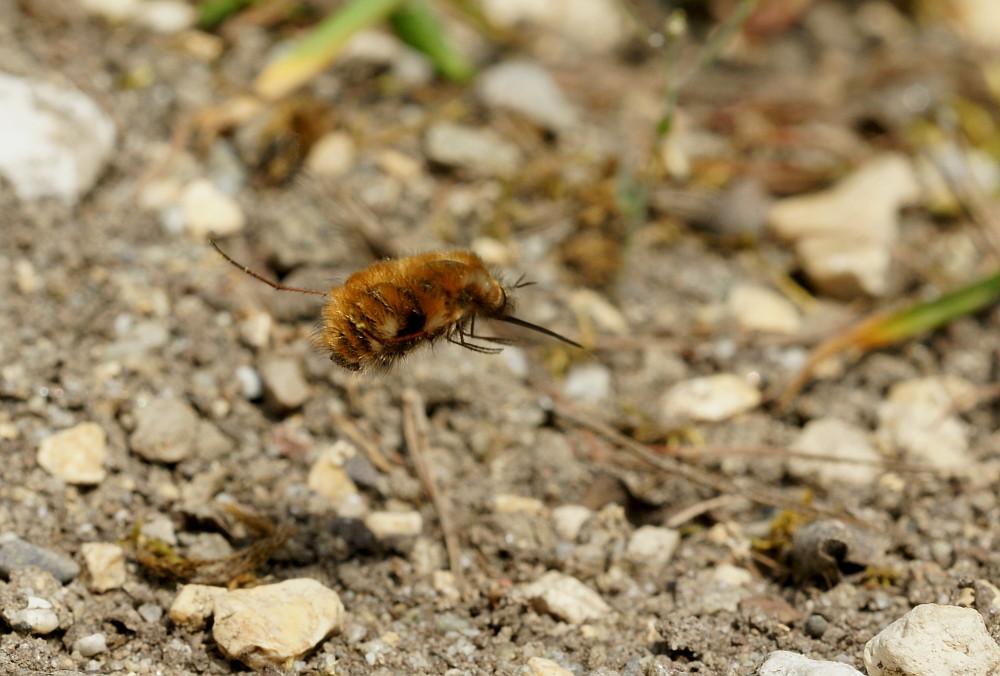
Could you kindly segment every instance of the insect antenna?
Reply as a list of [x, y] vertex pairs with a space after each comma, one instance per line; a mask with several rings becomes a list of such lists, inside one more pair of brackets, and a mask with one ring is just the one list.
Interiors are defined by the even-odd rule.
[[503, 315], [490, 318], [519, 326], [547, 335], [568, 344], [578, 348], [583, 349], [582, 345], [551, 330], [510, 315]]
[[241, 264], [236, 261], [223, 251], [214, 239], [210, 239], [209, 242], [222, 257], [231, 264], [247, 274], [277, 290], [298, 292], [303, 293], [327, 296], [326, 292], [316, 290], [293, 287], [278, 284], [249, 269], [248, 267]]

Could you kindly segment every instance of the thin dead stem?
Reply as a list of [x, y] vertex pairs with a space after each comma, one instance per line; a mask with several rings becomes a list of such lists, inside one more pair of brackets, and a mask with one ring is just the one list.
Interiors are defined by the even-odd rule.
[[422, 398], [414, 388], [407, 388], [403, 393], [403, 418], [404, 436], [418, 476], [437, 513], [448, 557], [450, 569], [460, 590], [464, 590], [465, 585], [461, 567], [459, 543], [449, 504], [442, 496], [434, 481], [427, 462], [427, 454], [429, 447], [428, 423]]

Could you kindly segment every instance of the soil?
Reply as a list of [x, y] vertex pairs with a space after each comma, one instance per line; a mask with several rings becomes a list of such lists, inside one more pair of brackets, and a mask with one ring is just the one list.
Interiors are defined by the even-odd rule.
[[[74, 3], [0, 2], [0, 62], [7, 73], [72, 85], [94, 98], [119, 129], [115, 153], [94, 189], [77, 205], [18, 200], [11, 185], [0, 185], [0, 317], [0, 422], [4, 423], [0, 530], [77, 559], [83, 542], [128, 542], [138, 525], [166, 516], [185, 554], [219, 532], [237, 549], [256, 537], [212, 508], [221, 498], [295, 532], [257, 571], [257, 583], [309, 576], [339, 592], [347, 611], [344, 629], [286, 668], [300, 674], [515, 674], [534, 656], [555, 660], [576, 674], [749, 674], [775, 649], [862, 666], [864, 642], [918, 603], [956, 603], [976, 580], [1000, 581], [996, 403], [987, 397], [959, 414], [971, 432], [968, 472], [886, 472], [863, 488], [795, 479], [785, 457], [748, 454], [754, 446], [786, 447], [811, 419], [832, 416], [874, 431], [879, 407], [892, 383], [923, 376], [955, 375], [986, 391], [996, 380], [1000, 313], [989, 310], [912, 341], [843, 364], [841, 372], [813, 383], [785, 411], [769, 402], [725, 421], [676, 427], [661, 418], [661, 396], [677, 380], [718, 373], [755, 374], [766, 396], [777, 395], [805, 358], [809, 342], [757, 335], [711, 317], [734, 284], [796, 278], [789, 247], [757, 232], [718, 232], [713, 216], [730, 179], [749, 175], [774, 197], [825, 188], [867, 157], [887, 149], [910, 152], [913, 130], [955, 101], [990, 110], [983, 77], [969, 45], [906, 3], [807, 2], [784, 22], [748, 24], [737, 49], [696, 70], [680, 93], [681, 125], [694, 121], [725, 146], [681, 179], [664, 175], [654, 128], [663, 111], [663, 60], [642, 40], [596, 54], [549, 30], [525, 27], [502, 43], [467, 35], [485, 66], [524, 54], [542, 61], [585, 118], [586, 132], [556, 134], [480, 103], [473, 88], [432, 79], [415, 85], [396, 81], [383, 65], [351, 59], [335, 66], [301, 93], [331, 117], [316, 124], [348, 132], [358, 145], [352, 170], [336, 180], [281, 173], [264, 161], [268, 135], [247, 125], [221, 134], [180, 133], [199, 113], [247, 90], [282, 28], [230, 25], [217, 60], [202, 59], [177, 38], [94, 18]], [[236, 195], [248, 225], [223, 241], [234, 258], [283, 283], [323, 288], [384, 255], [476, 246], [499, 250], [505, 280], [524, 274], [537, 284], [518, 289], [519, 315], [585, 343], [585, 351], [526, 335], [501, 355], [477, 354], [443, 342], [406, 359], [387, 374], [357, 375], [338, 368], [309, 345], [323, 299], [275, 292], [227, 265], [210, 247], [137, 198], [149, 180], [239, 177]], [[124, 587], [95, 594], [84, 573], [67, 585], [73, 622], [43, 637], [0, 626], [0, 649], [14, 673], [225, 674], [248, 669], [220, 653], [208, 628], [191, 631], [137, 612], [146, 603], [169, 609], [180, 583], [160, 577], [131, 557]], [[929, 283], [951, 289], [988, 257], [964, 215], [906, 211], [888, 298], [845, 304], [819, 297], [803, 335], [814, 336], [863, 309], [881, 307]], [[623, 552], [638, 526], [658, 524], [721, 493], [642, 463], [607, 436], [559, 414], [566, 409], [653, 447], [695, 439], [728, 453], [685, 460], [731, 488], [681, 524], [677, 552], [661, 571], [628, 566]], [[423, 534], [382, 541], [305, 486], [319, 453], [344, 435], [345, 418], [389, 460], [386, 471], [364, 461], [350, 471], [368, 508], [420, 511]], [[790, 574], [788, 542], [775, 527], [792, 513], [740, 498], [741, 486], [864, 522], [859, 551], [878, 550], [878, 559], [802, 577]], [[501, 181], [425, 162], [422, 131], [441, 120], [494, 128], [525, 151], [517, 176]], [[448, 567], [440, 521], [402, 435], [404, 392], [418, 392], [429, 420], [427, 460], [459, 538], [464, 594], [456, 598], [434, 584], [434, 571]], [[108, 436], [108, 476], [94, 487], [68, 486], [38, 466], [37, 445], [57, 431], [90, 420]], [[194, 452], [176, 464], [151, 462], [132, 451], [131, 436], [143, 408], [163, 397], [185, 399], [199, 415]], [[561, 621], [527, 602], [520, 589], [552, 568], [570, 574], [600, 593], [613, 612], [582, 626]], [[287, 357], [305, 373], [307, 400], [289, 407], [273, 397], [248, 395], [236, 370]], [[583, 504], [596, 512], [571, 543], [556, 533], [550, 511], [566, 504]], [[696, 6], [680, 56], [692, 64], [714, 19]], [[587, 313], [596, 292], [628, 325], [618, 336]], [[108, 650], [88, 659], [71, 650], [75, 639], [98, 630], [108, 636]], [[247, 339], [242, 322], [265, 313], [275, 319], [264, 345]], [[734, 591], [707, 575], [725, 563], [751, 573]], [[566, 396], [566, 383], [585, 366], [597, 367], [583, 397]], [[17, 261], [30, 261], [40, 283], [26, 292], [10, 273]], [[503, 511], [497, 497], [534, 497], [541, 511]], [[933, 98], [920, 112], [899, 105], [908, 86]], [[879, 39], [868, 21], [889, 15], [896, 40]], [[640, 8], [650, 23], [666, 18], [653, 3]], [[308, 137], [295, 125], [279, 133]]]

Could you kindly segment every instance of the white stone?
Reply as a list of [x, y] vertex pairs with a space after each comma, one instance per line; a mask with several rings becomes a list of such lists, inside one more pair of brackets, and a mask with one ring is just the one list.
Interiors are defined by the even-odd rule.
[[199, 418], [197, 412], [183, 399], [171, 397], [153, 400], [136, 412], [136, 426], [131, 435], [129, 441], [132, 450], [147, 460], [166, 463], [176, 463], [188, 457], [194, 448]]
[[209, 179], [197, 179], [187, 184], [183, 189], [180, 197], [182, 214], [188, 232], [200, 240], [212, 235], [223, 236], [235, 233], [243, 229], [246, 221], [244, 213], [237, 202], [217, 188]]
[[89, 577], [88, 587], [93, 591], [100, 593], [119, 588], [125, 584], [127, 577], [124, 548], [110, 543], [91, 542], [81, 545], [81, 551]]
[[423, 522], [420, 513], [416, 511], [401, 512], [379, 511], [373, 511], [365, 517], [364, 524], [379, 540], [394, 537], [405, 537], [419, 535], [422, 531]]
[[844, 462], [789, 458], [787, 463], [790, 474], [800, 478], [811, 477], [821, 484], [828, 487], [845, 484], [861, 487], [874, 485], [879, 472], [878, 463], [882, 458], [870, 440], [866, 431], [845, 421], [834, 418], [821, 418], [809, 422], [790, 446], [791, 450], [801, 453], [844, 458]]
[[596, 620], [610, 613], [611, 609], [600, 595], [575, 578], [555, 571], [549, 571], [534, 582], [523, 586], [525, 595], [537, 610], [572, 624], [578, 625], [592, 620]]
[[354, 496], [358, 494], [358, 488], [348, 474], [343, 465], [346, 460], [356, 454], [356, 450], [352, 444], [343, 440], [339, 440], [333, 445], [323, 450], [310, 468], [307, 479], [307, 486], [312, 490], [330, 500], [335, 507]]
[[745, 568], [729, 564], [724, 563], [716, 566], [712, 573], [713, 580], [719, 583], [735, 587], [739, 587], [749, 585], [754, 579], [752, 573]]
[[25, 258], [17, 258], [14, 264], [14, 279], [17, 290], [23, 295], [30, 295], [36, 292], [41, 286], [41, 279], [31, 261]]
[[552, 511], [552, 516], [556, 533], [562, 538], [569, 541], [574, 541], [579, 533], [583, 525], [595, 512], [584, 506], [573, 504], [559, 506]]
[[579, 401], [595, 403], [599, 403], [607, 400], [611, 393], [611, 384], [612, 378], [610, 369], [602, 364], [596, 362], [572, 366], [566, 376], [563, 386], [563, 391], [566, 397]]
[[864, 676], [861, 672], [846, 664], [822, 660], [811, 659], [803, 655], [787, 651], [776, 651], [771, 653], [755, 674], [759, 676]]
[[654, 577], [659, 574], [671, 559], [680, 539], [679, 533], [675, 530], [651, 525], [638, 527], [631, 537], [625, 551], [624, 556], [637, 572]]
[[239, 389], [241, 396], [248, 400], [256, 400], [264, 395], [263, 381], [259, 373], [253, 366], [248, 365], [244, 365], [237, 368], [234, 372], [234, 376], [239, 385]]
[[252, 311], [244, 317], [240, 319], [238, 326], [240, 334], [241, 340], [247, 345], [254, 348], [264, 348], [268, 345], [273, 324], [273, 318], [269, 313], [261, 311]]
[[746, 284], [733, 287], [727, 300], [728, 311], [742, 327], [749, 330], [785, 334], [793, 334], [799, 331], [801, 324], [799, 312], [791, 302], [776, 292], [764, 287]]
[[996, 11], [997, 7], [994, 0], [950, 0], [946, 16], [950, 19], [953, 26], [968, 41], [980, 47], [988, 49], [995, 49], [1000, 48], [1000, 14]]
[[81, 637], [74, 642], [72, 648], [82, 656], [88, 658], [103, 652], [107, 649], [107, 638], [105, 634], [100, 632]]
[[569, 303], [573, 310], [579, 314], [590, 318], [600, 330], [616, 335], [629, 335], [630, 329], [627, 320], [619, 309], [607, 300], [605, 296], [591, 289], [578, 289], [572, 293]]
[[89, 191], [100, 175], [115, 145], [116, 131], [113, 123], [88, 96], [77, 90], [31, 79], [14, 77], [0, 72], [0, 165], [0, 175], [11, 183], [20, 198], [26, 200], [54, 197], [72, 204]]
[[269, 666], [279, 667], [289, 660], [299, 658], [342, 626], [344, 608], [337, 593], [315, 580], [305, 578], [288, 580], [280, 583], [232, 591], [215, 598], [213, 636], [221, 651], [231, 658], [238, 659], [252, 668], [259, 669]]
[[544, 503], [538, 499], [525, 496], [506, 494], [500, 494], [493, 497], [493, 510], [499, 513], [524, 512], [532, 515], [539, 516], [544, 514], [546, 510]]
[[85, 422], [57, 433], [40, 442], [37, 459], [39, 464], [44, 470], [68, 483], [84, 485], [92, 485], [100, 483], [106, 476], [104, 465], [107, 453], [105, 432], [97, 423]]
[[797, 254], [808, 276], [822, 292], [841, 298], [850, 298], [864, 294], [878, 296], [886, 293], [892, 247], [898, 236], [898, 212], [901, 207], [914, 203], [920, 198], [922, 190], [915, 170], [908, 159], [898, 154], [886, 154], [873, 159], [832, 188], [815, 194], [787, 198], [773, 203], [768, 215], [771, 227], [776, 234], [795, 243]]
[[265, 396], [269, 405], [283, 411], [296, 409], [307, 401], [311, 391], [298, 359], [282, 357], [271, 357], [264, 360], [260, 366], [260, 374], [263, 380]]
[[916, 607], [872, 638], [865, 646], [864, 660], [868, 676], [993, 676], [1000, 670], [1000, 648], [988, 633], [981, 615], [974, 609], [925, 603]]
[[501, 26], [512, 27], [523, 22], [539, 25], [558, 32], [574, 42], [580, 48], [595, 52], [606, 51], [623, 42], [632, 33], [630, 18], [621, 5], [612, 0], [549, 0], [545, 2], [534, 0], [482, 0], [482, 9], [491, 22]]
[[761, 395], [758, 389], [735, 374], [719, 374], [711, 376], [702, 377], [679, 382], [669, 389], [662, 400], [662, 408], [664, 419], [670, 421], [681, 419], [705, 422], [718, 422], [752, 409], [761, 402]]
[[318, 139], [309, 152], [305, 162], [306, 167], [315, 174], [327, 178], [335, 178], [342, 177], [350, 171], [354, 163], [356, 153], [354, 141], [349, 134], [342, 132], [329, 132]]
[[175, 624], [194, 630], [202, 628], [213, 613], [216, 600], [227, 593], [226, 589], [222, 587], [194, 584], [189, 584], [181, 587], [168, 612], [169, 617]]
[[494, 176], [505, 177], [513, 175], [521, 164], [521, 152], [516, 145], [505, 140], [489, 128], [478, 128], [447, 122], [441, 122], [433, 125], [427, 130], [425, 138], [425, 150], [430, 160], [447, 166], [460, 168], [476, 176], [490, 177]]
[[26, 606], [20, 609], [8, 608], [3, 608], [3, 617], [10, 626], [19, 631], [27, 631], [34, 634], [43, 635], [50, 633], [59, 627], [59, 620], [51, 602], [45, 599], [34, 596], [28, 596], [26, 600]]
[[954, 413], [962, 404], [974, 396], [974, 386], [967, 381], [951, 376], [934, 376], [900, 382], [891, 387], [886, 399], [879, 407], [879, 434], [911, 460], [926, 463], [945, 470], [959, 471], [970, 466], [968, 448], [970, 431], [967, 424]]
[[533, 657], [528, 660], [528, 667], [527, 676], [573, 676], [573, 672], [561, 666], [554, 661], [538, 657]]
[[159, 33], [166, 34], [175, 33], [192, 27], [197, 19], [196, 7], [179, 0], [146, 0], [140, 4], [133, 19], [134, 23]]
[[531, 60], [513, 60], [501, 63], [486, 70], [479, 75], [476, 85], [478, 96], [489, 106], [508, 109], [523, 115], [543, 127], [557, 131], [565, 130], [577, 126], [579, 119], [578, 112], [565, 96], [544, 67]]

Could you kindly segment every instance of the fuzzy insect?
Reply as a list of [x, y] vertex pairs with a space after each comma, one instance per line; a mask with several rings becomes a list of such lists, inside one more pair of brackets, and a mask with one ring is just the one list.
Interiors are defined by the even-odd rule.
[[479, 257], [471, 251], [432, 252], [378, 262], [349, 276], [341, 286], [332, 287], [328, 292], [284, 286], [263, 277], [228, 256], [213, 239], [212, 245], [226, 260], [246, 273], [276, 289], [327, 296], [328, 301], [322, 311], [323, 323], [314, 340], [317, 347], [328, 352], [333, 362], [352, 371], [384, 370], [415, 348], [441, 338], [475, 352], [495, 355], [503, 348], [480, 344], [507, 345], [515, 341], [504, 338], [475, 334], [476, 317], [501, 321], [542, 333], [578, 348], [583, 346], [551, 330], [513, 316], [512, 290], [528, 285], [520, 282], [507, 288], [493, 276]]

